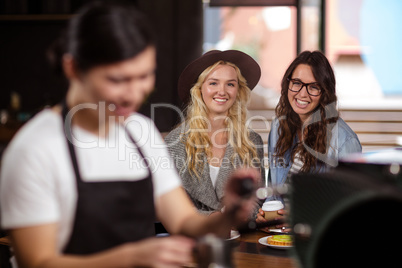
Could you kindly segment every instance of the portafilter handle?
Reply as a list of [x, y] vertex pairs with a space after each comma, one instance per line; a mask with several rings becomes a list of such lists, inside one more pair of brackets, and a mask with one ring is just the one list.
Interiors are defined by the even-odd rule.
[[232, 257], [232, 247], [230, 241], [225, 240], [218, 237], [212, 234], [207, 234], [207, 235], [199, 239], [194, 250], [194, 254], [199, 268], [233, 268]]

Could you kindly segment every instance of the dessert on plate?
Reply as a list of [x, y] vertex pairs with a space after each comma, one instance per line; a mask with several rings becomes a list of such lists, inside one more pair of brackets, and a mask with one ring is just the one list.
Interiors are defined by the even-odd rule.
[[267, 239], [267, 243], [271, 245], [284, 246], [292, 246], [292, 237], [289, 235], [272, 235], [274, 236], [269, 236]]

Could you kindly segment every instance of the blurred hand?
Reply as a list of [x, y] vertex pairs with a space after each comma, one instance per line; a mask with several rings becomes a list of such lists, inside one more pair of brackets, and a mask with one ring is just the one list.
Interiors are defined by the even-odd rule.
[[225, 212], [223, 213], [234, 219], [233, 225], [238, 225], [245, 222], [251, 214], [255, 206], [256, 198], [254, 193], [250, 196], [246, 198], [239, 195], [238, 190], [239, 180], [251, 179], [254, 184], [254, 189], [257, 189], [259, 183], [261, 179], [260, 173], [255, 169], [240, 169], [235, 171], [229, 179], [226, 185], [225, 197], [224, 198], [223, 203], [225, 207]]
[[[278, 225], [275, 227], [280, 228], [282, 229], [282, 232], [290, 232], [291, 230], [291, 228], [288, 228], [289, 224], [285, 222], [284, 224]], [[278, 210], [278, 214], [282, 216], [283, 216], [284, 219], [286, 219], [288, 215], [288, 211], [284, 209], [280, 209], [282, 210]]]
[[[257, 215], [256, 222], [258, 224], [266, 223], [268, 221], [265, 218], [265, 213], [260, 207]], [[269, 229], [271, 228], [267, 227], [263, 227], [265, 228], [259, 228], [259, 230], [266, 232], [270, 232]]]
[[[260, 208], [258, 212], [256, 220], [257, 224], [259, 224], [266, 223], [267, 221], [265, 218], [265, 212]], [[285, 228], [289, 225], [286, 223], [283, 224], [277, 225], [276, 224], [275, 228], [282, 229], [282, 232], [289, 232], [292, 230], [289, 228]], [[278, 210], [278, 217], [274, 219], [276, 220], [283, 219], [283, 217], [287, 215], [287, 211], [283, 209], [280, 210]], [[274, 227], [262, 227], [264, 228], [259, 228], [259, 230], [266, 232], [270, 232], [270, 229]]]
[[170, 236], [172, 237], [160, 238], [150, 238], [132, 244], [133, 248], [132, 255], [133, 257], [132, 262], [135, 266], [156, 267], [180, 267], [187, 266], [193, 262], [192, 252], [196, 242], [186, 237], [180, 236]]

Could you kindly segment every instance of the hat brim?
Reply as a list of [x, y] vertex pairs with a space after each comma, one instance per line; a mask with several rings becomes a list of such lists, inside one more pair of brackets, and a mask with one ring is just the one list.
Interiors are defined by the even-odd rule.
[[206, 53], [199, 58], [190, 63], [183, 71], [180, 76], [178, 83], [178, 93], [180, 98], [184, 103], [188, 102], [190, 95], [190, 90], [194, 85], [197, 81], [200, 74], [208, 67], [212, 65], [221, 60], [229, 62], [235, 64], [239, 68], [241, 73], [247, 82], [247, 86], [252, 90], [256, 86], [259, 81], [261, 74], [261, 70], [259, 64], [251, 57], [245, 53], [235, 50], [220, 51], [218, 50], [213, 50]]

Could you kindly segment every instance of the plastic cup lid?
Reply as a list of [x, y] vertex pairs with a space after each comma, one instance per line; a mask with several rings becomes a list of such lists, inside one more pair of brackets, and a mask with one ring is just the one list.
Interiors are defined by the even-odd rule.
[[268, 201], [263, 204], [262, 209], [264, 211], [276, 211], [284, 208], [284, 206], [282, 202], [277, 200], [271, 200], [273, 201]]

